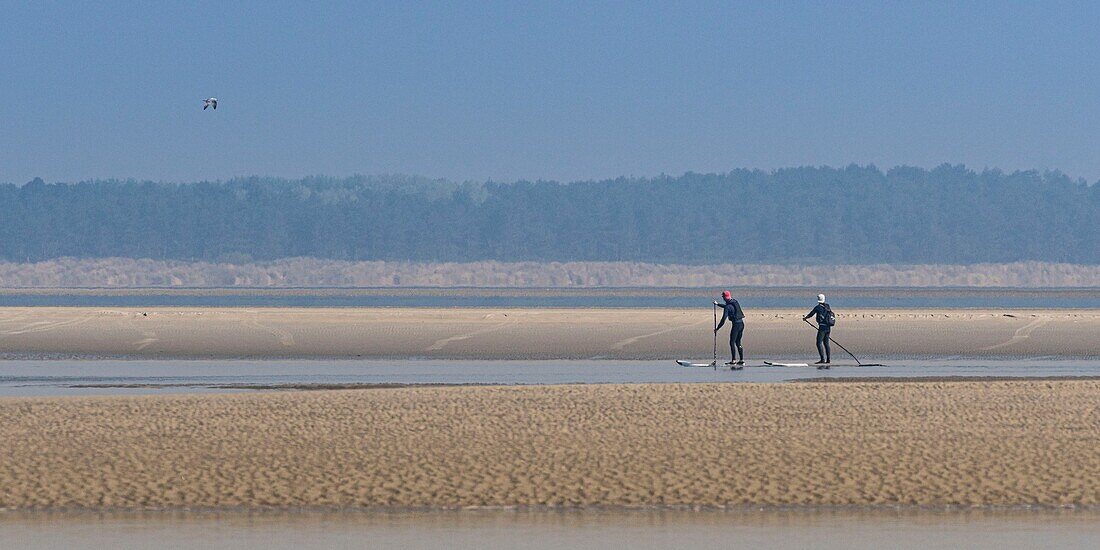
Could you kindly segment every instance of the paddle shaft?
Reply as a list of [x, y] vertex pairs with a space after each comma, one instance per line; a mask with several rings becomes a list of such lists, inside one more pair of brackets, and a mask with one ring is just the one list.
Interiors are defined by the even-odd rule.
[[714, 320], [714, 333], [713, 342], [714, 340], [713, 349], [713, 359], [712, 364], [716, 371], [717, 361], [717, 323], [718, 325], [717, 316], [717, 304], [712, 304], [712, 308]]

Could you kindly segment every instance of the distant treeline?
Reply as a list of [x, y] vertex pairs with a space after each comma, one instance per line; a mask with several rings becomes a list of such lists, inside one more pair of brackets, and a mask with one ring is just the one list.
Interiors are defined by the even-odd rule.
[[1082, 264], [1100, 264], [1100, 188], [1058, 173], [975, 171], [946, 165], [930, 170], [900, 166], [885, 173], [873, 167], [783, 169], [771, 172], [739, 170], [727, 173], [586, 182], [459, 183], [398, 176], [288, 180], [260, 178], [186, 184], [107, 181], [61, 184], [0, 185], [0, 258], [23, 263], [61, 257], [120, 257], [248, 263], [295, 256], [352, 261], [626, 261], [687, 264], [791, 263], [875, 264], [882, 263], [922, 264], [1037, 261]]

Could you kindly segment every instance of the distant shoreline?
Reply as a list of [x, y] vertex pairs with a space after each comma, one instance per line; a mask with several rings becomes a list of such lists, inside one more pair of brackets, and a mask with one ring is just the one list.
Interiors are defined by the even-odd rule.
[[61, 258], [30, 263], [0, 262], [0, 288], [564, 288], [700, 288], [734, 286], [752, 288], [1100, 288], [1100, 265], [1032, 262], [972, 264], [835, 264], [810, 262], [774, 264], [715, 263], [707, 265], [609, 261], [473, 261], [465, 262], [345, 261], [303, 257], [244, 263], [119, 258]]
[[260, 287], [153, 287], [131, 288], [76, 287], [56, 288], [0, 288], [0, 309], [29, 307], [158, 308], [314, 308], [325, 309], [414, 308], [492, 310], [499, 309], [673, 309], [706, 312], [722, 290], [731, 289], [746, 310], [780, 310], [801, 309], [814, 303], [818, 292], [825, 291], [837, 311], [868, 310], [902, 311], [938, 309], [962, 309], [999, 312], [1010, 315], [1055, 309], [1076, 310], [1100, 310], [1100, 291], [1088, 288], [979, 288], [935, 287], [913, 288], [879, 287], [731, 287], [601, 287], [597, 288], [507, 287], [387, 287], [264, 288]]
[[698, 287], [663, 287], [641, 286], [605, 287], [551, 287], [463, 286], [351, 287], [329, 286], [276, 287], [230, 286], [213, 287], [157, 286], [121, 287], [87, 286], [39, 287], [0, 287], [0, 296], [150, 296], [157, 295], [200, 296], [436, 296], [486, 297], [509, 296], [553, 297], [560, 296], [607, 297], [621, 296], [632, 297], [712, 296], [723, 290], [732, 290], [739, 296], [804, 296], [821, 291], [827, 291], [851, 297], [875, 297], [899, 295], [931, 297], [998, 296], [1029, 297], [1059, 296], [1066, 297], [1087, 297], [1096, 295], [1098, 289], [1090, 287], [966, 287], [858, 286], [772, 286], [711, 285]]

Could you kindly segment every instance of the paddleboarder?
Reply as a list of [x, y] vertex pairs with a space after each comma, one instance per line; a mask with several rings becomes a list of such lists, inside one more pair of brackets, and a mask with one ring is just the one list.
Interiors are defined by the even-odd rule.
[[818, 304], [802, 319], [807, 320], [814, 316], [818, 326], [818, 330], [816, 340], [816, 344], [820, 359], [816, 364], [821, 365], [826, 364], [830, 364], [830, 334], [832, 326], [835, 324], [835, 315], [833, 314], [824, 294], [818, 294]]
[[723, 291], [722, 295], [723, 303], [715, 302], [714, 305], [723, 307], [723, 314], [720, 321], [714, 330], [716, 334], [722, 327], [728, 318], [731, 324], [730, 343], [731, 354], [732, 358], [726, 365], [735, 366], [744, 364], [744, 352], [741, 344], [744, 331], [744, 314], [738, 301], [733, 298], [730, 291]]

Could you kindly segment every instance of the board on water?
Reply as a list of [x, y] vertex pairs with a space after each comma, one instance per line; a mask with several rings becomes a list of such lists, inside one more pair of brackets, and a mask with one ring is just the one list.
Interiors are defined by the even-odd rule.
[[809, 367], [810, 365], [806, 363], [784, 363], [780, 362], [764, 361], [764, 366], [781, 367]]
[[714, 367], [717, 365], [714, 363], [697, 363], [689, 361], [683, 360], [676, 360], [676, 363], [681, 366], [688, 367]]

